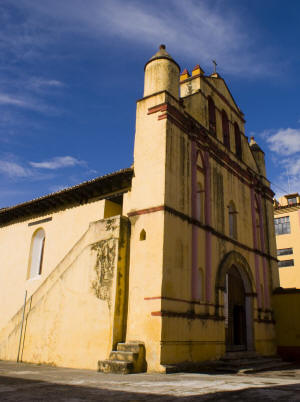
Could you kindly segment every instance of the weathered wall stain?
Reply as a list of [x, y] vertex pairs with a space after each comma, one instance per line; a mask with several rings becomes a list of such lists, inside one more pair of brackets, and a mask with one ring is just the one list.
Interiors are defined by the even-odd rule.
[[113, 280], [114, 273], [114, 269], [116, 253], [116, 239], [109, 239], [107, 240], [102, 240], [98, 242], [91, 246], [91, 250], [96, 251], [97, 253], [96, 263], [94, 269], [96, 273], [96, 279], [92, 281], [91, 286], [95, 293], [96, 297], [107, 302], [110, 309], [112, 301], [111, 289]]

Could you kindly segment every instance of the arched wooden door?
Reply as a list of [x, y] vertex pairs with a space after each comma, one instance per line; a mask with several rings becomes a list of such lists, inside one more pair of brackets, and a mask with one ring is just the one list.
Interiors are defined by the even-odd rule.
[[236, 267], [232, 266], [228, 271], [226, 275], [226, 289], [225, 296], [227, 300], [226, 335], [226, 350], [230, 351], [247, 350], [246, 323], [246, 300], [244, 284], [240, 274]]

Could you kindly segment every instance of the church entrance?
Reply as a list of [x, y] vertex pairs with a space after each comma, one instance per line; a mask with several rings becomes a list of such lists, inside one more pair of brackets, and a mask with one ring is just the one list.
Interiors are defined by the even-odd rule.
[[234, 265], [226, 272], [226, 286], [224, 295], [225, 299], [224, 301], [225, 309], [225, 325], [226, 347], [226, 351], [238, 351], [247, 350], [246, 311], [246, 298], [244, 284], [241, 276], [238, 270]]
[[254, 281], [250, 267], [245, 257], [236, 251], [231, 251], [224, 256], [219, 266], [216, 277], [216, 305], [224, 305], [223, 311], [225, 331], [225, 340], [226, 351], [254, 351], [254, 330], [253, 326], [254, 322], [253, 315], [253, 300], [256, 295], [255, 290]]

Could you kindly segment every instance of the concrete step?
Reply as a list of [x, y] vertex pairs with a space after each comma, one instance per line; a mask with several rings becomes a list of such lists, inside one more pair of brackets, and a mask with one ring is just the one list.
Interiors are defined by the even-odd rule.
[[139, 353], [143, 350], [144, 350], [144, 345], [143, 343], [135, 342], [129, 342], [125, 343], [118, 343], [117, 346], [117, 351], [122, 351], [126, 352]]
[[98, 371], [104, 373], [127, 374], [129, 374], [133, 372], [134, 367], [132, 362], [117, 360], [101, 360], [103, 361], [98, 361]]
[[136, 361], [138, 357], [138, 353], [136, 353], [129, 351], [111, 351], [110, 353], [109, 360], [114, 360], [130, 362], [134, 362]]

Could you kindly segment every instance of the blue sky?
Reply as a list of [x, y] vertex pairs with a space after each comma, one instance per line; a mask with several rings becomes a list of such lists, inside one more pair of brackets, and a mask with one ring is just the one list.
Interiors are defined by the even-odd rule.
[[159, 43], [165, 43], [168, 50], [181, 67], [191, 70], [198, 62], [208, 74], [212, 72], [212, 58], [217, 60], [219, 72], [225, 79], [246, 118], [246, 135], [253, 135], [266, 153], [267, 173], [276, 194], [300, 191], [300, 118], [299, 95], [300, 86], [299, 25], [300, 2], [296, 0], [285, 2], [274, 0], [215, 1], [177, 0], [62, 0], [0, 0], [0, 208], [28, 200], [131, 165], [133, 161], [133, 149], [136, 100], [143, 96], [143, 65], [156, 52]]

